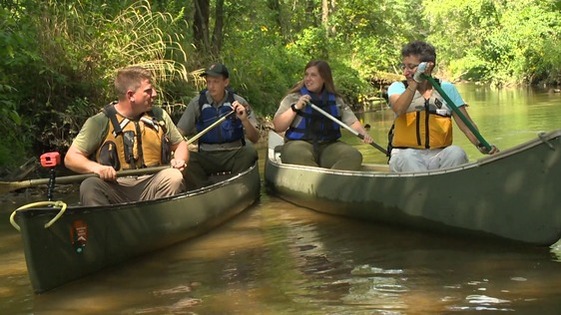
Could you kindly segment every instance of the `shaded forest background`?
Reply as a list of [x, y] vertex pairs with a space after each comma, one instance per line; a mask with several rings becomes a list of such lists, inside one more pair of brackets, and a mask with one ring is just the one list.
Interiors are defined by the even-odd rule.
[[157, 103], [164, 107], [177, 119], [184, 106], [204, 86], [198, 74], [211, 63], [217, 61], [225, 63], [231, 71], [231, 86], [246, 98], [260, 117], [271, 116], [289, 87], [302, 78], [304, 65], [311, 59], [325, 59], [331, 63], [338, 88], [350, 104], [358, 108], [365, 105], [371, 97], [380, 95], [380, 82], [399, 79], [400, 50], [403, 44], [415, 39], [427, 40], [437, 48], [437, 75], [448, 79], [477, 81], [499, 87], [524, 84], [557, 85], [561, 82], [561, 0], [431, 0], [415, 1], [393, 0], [156, 0], [152, 1], [48, 0], [1, 0], [0, 16], [0, 134], [0, 176], [22, 164], [26, 159], [50, 150], [65, 152], [85, 119], [114, 99], [112, 80], [116, 69], [135, 63], [153, 69], [160, 92]]

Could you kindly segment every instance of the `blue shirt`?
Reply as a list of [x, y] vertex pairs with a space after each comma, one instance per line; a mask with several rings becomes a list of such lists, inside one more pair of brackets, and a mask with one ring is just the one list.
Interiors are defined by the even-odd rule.
[[[465, 105], [465, 103], [457, 90], [453, 84], [449, 82], [443, 81], [441, 83], [441, 88], [452, 101], [456, 107], [460, 107]], [[395, 94], [402, 94], [406, 88], [403, 82], [397, 81], [392, 83], [388, 89], [388, 98]]]

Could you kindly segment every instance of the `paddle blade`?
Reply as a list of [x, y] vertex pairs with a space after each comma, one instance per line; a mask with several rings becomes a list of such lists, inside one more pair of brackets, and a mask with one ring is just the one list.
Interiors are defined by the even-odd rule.
[[20, 189], [31, 187], [31, 183], [28, 181], [21, 181], [19, 182], [0, 182], [0, 192], [1, 194], [13, 191]]

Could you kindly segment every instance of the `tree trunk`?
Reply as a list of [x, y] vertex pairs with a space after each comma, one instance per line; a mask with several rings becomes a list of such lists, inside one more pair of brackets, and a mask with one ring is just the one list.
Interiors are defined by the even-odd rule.
[[329, 0], [322, 0], [322, 12], [321, 16], [322, 24], [325, 29], [327, 29], [329, 18]]
[[319, 26], [320, 21], [318, 19], [315, 15], [314, 11], [316, 10], [317, 4], [315, 0], [307, 0], [305, 4], [305, 16], [309, 17], [309, 23], [310, 21], [313, 26]]
[[223, 37], [224, 15], [224, 0], [216, 0], [215, 20], [215, 24], [213, 34], [212, 51], [215, 55], [219, 55], [220, 53], [223, 41]]
[[[329, 11], [328, 15], [332, 15], [335, 13], [336, 9], [336, 0], [329, 0], [329, 8], [328, 6]], [[333, 25], [329, 28], [327, 28], [328, 30], [328, 35], [335, 35], [336, 31], [336, 29], [335, 25]], [[329, 17], [328, 16], [326, 23], [326, 27], [330, 27], [328, 25], [329, 21]]]
[[209, 14], [210, 0], [194, 0], [194, 4], [195, 10], [194, 10], [193, 33], [194, 43], [196, 48], [199, 52], [206, 53], [210, 52], [209, 33]]
[[279, 0], [268, 0], [268, 8], [272, 11], [274, 12], [274, 20], [279, 32], [284, 40], [286, 40], [286, 35], [288, 35], [286, 31], [287, 29], [284, 24], [283, 20], [283, 16], [281, 6]]

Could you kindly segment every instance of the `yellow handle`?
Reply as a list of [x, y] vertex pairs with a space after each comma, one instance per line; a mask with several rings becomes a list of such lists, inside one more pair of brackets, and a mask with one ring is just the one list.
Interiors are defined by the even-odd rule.
[[47, 223], [45, 224], [45, 228], [49, 227], [61, 217], [65, 211], [67, 207], [66, 203], [62, 201], [43, 201], [39, 202], [35, 202], [20, 207], [13, 211], [10, 217], [10, 222], [16, 230], [20, 231], [20, 227], [15, 221], [15, 215], [17, 211], [35, 207], [42, 207], [47, 206], [60, 207], [61, 209], [57, 215]]

